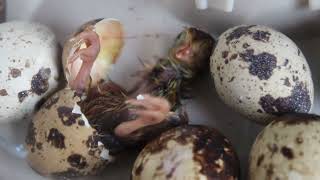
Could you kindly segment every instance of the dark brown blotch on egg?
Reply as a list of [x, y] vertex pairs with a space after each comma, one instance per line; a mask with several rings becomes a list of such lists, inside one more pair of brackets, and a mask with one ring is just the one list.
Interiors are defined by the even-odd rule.
[[305, 113], [310, 111], [311, 107], [311, 98], [309, 94], [309, 92], [305, 85], [302, 83], [298, 83], [298, 84], [294, 86], [291, 92], [291, 95], [287, 97], [280, 97], [275, 99], [269, 94], [266, 95], [260, 98], [259, 103], [259, 104], [266, 113], [273, 114], [277, 115], [275, 114], [292, 113]]
[[37, 144], [36, 142], [36, 147], [38, 150], [42, 150], [43, 146], [42, 147], [43, 144], [39, 142]]
[[[186, 125], [171, 130], [163, 134], [159, 137], [146, 146], [142, 152], [139, 156], [142, 156], [146, 154], [151, 154], [160, 153], [163, 151], [167, 150], [168, 146], [167, 145], [169, 141], [173, 141], [179, 144], [184, 145], [189, 144], [193, 144], [193, 160], [200, 165], [200, 173], [205, 176], [209, 179], [237, 179], [239, 175], [239, 161], [237, 156], [233, 148], [228, 140], [220, 133], [216, 130], [199, 125]], [[140, 175], [143, 170], [143, 161], [136, 165], [133, 173], [138, 176]], [[176, 168], [174, 167], [182, 165], [178, 163], [174, 165], [174, 166], [166, 175], [167, 179], [172, 177]]]
[[9, 68], [9, 77], [16, 78], [21, 76], [21, 70], [16, 68]]
[[64, 106], [61, 106], [57, 108], [58, 115], [60, 119], [65, 126], [70, 126], [76, 123], [76, 119], [77, 119], [82, 116], [80, 114], [76, 114], [72, 113], [73, 108], [68, 107]]
[[[233, 149], [229, 143], [225, 141], [226, 138], [221, 134], [215, 130], [211, 129], [205, 129], [198, 126], [194, 126], [194, 130], [197, 137], [194, 142], [194, 160], [201, 164], [202, 169], [200, 171], [210, 179], [219, 178], [237, 177], [239, 172], [238, 161], [237, 157]], [[225, 149], [226, 149], [231, 150], [226, 153]], [[222, 162], [222, 165], [218, 163], [219, 161]], [[224, 149], [222, 152], [221, 149]]]
[[31, 147], [35, 146], [36, 142], [36, 129], [33, 122], [30, 122], [29, 127], [28, 125], [27, 135], [25, 140], [26, 144], [31, 146]]
[[262, 163], [265, 157], [263, 154], [259, 156], [257, 162], [257, 166], [259, 167]]
[[255, 25], [252, 25], [248, 26], [241, 26], [234, 29], [231, 33], [227, 35], [226, 40], [226, 42], [228, 45], [231, 41], [236, 40], [243, 36], [247, 35], [251, 35], [253, 33], [250, 30], [250, 28], [255, 27]]
[[81, 120], [79, 120], [78, 123], [79, 126], [84, 126], [85, 125], [85, 121]]
[[247, 43], [244, 43], [242, 47], [245, 49], [246, 49], [251, 46]]
[[224, 59], [228, 57], [229, 52], [227, 51], [223, 51], [222, 54], [222, 58], [224, 58]]
[[284, 80], [284, 85], [288, 87], [291, 87], [291, 84], [288, 77], [287, 76]]
[[8, 96], [8, 93], [6, 89], [1, 89], [0, 92], [0, 96]]
[[87, 165], [86, 158], [79, 154], [74, 154], [70, 155], [67, 159], [67, 160], [71, 167], [73, 167], [79, 169], [83, 169], [87, 167]]
[[51, 128], [48, 134], [47, 140], [50, 144], [56, 148], [61, 149], [62, 149], [66, 148], [65, 143], [65, 137], [59, 130], [55, 128]]
[[281, 148], [281, 152], [283, 156], [290, 160], [294, 158], [294, 154], [292, 149], [288, 147], [285, 146]]
[[38, 73], [33, 76], [31, 82], [31, 91], [34, 93], [38, 95], [41, 95], [45, 93], [49, 88], [49, 79], [51, 75], [51, 69], [49, 68], [41, 68], [38, 72]]
[[272, 54], [265, 52], [255, 55], [254, 54], [254, 50], [252, 49], [250, 49], [240, 54], [240, 57], [245, 61], [250, 63], [249, 69], [249, 73], [253, 75], [258, 77], [261, 80], [267, 80], [272, 76], [273, 72], [273, 71], [277, 66], [277, 57]]
[[25, 90], [18, 93], [18, 99], [21, 104], [27, 97], [28, 97], [30, 92], [27, 90]]
[[263, 31], [259, 30], [257, 31], [252, 34], [252, 38], [257, 41], [268, 42], [270, 38], [271, 34], [271, 33], [267, 31]]

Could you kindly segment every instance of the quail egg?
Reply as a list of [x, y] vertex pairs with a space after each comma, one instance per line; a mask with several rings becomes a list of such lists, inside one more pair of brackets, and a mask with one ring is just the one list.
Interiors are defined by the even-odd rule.
[[294, 114], [292, 115], [287, 115], [276, 119], [265, 128], [257, 137], [252, 147], [250, 155], [249, 176], [249, 180], [279, 179], [280, 180], [316, 180], [320, 179], [320, 152], [319, 148], [320, 138], [320, 117], [315, 115], [305, 114]]
[[59, 64], [58, 46], [55, 34], [47, 27], [41, 24], [17, 21], [0, 24], [0, 52], [1, 56], [0, 75], [0, 98], [1, 102], [5, 102], [0, 105], [0, 122], [9, 122], [21, 120], [24, 118], [29, 118], [33, 114], [36, 104], [43, 98], [54, 91], [58, 85], [59, 73], [58, 62]]
[[198, 125], [186, 125], [167, 131], [147, 145], [142, 151], [136, 160], [132, 172], [132, 180], [148, 180], [152, 179], [157, 180], [164, 180], [173, 179], [177, 180], [210, 179], [234, 180], [238, 179], [239, 171], [239, 162], [236, 154], [229, 141], [221, 134], [217, 131], [213, 129]]
[[283, 34], [268, 27], [257, 25], [241, 25], [228, 30], [221, 35], [211, 58], [211, 70], [217, 92], [221, 99], [228, 105], [243, 115], [250, 119], [262, 124], [267, 124], [276, 115], [282, 114], [290, 112], [306, 113], [310, 111], [313, 104], [314, 92], [313, 83], [309, 66], [302, 52], [293, 41]]

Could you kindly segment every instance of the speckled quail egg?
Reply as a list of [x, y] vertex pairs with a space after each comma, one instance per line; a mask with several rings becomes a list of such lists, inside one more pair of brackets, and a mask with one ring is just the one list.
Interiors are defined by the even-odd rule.
[[310, 111], [313, 104], [314, 92], [311, 74], [308, 64], [303, 54], [293, 41], [283, 34], [268, 27], [257, 25], [241, 25], [228, 30], [221, 35], [211, 58], [211, 70], [217, 92], [221, 99], [228, 105], [243, 115], [250, 119], [262, 124], [268, 123], [275, 115], [290, 112], [306, 113]]
[[81, 100], [75, 94], [73, 90], [65, 89], [60, 91], [47, 100], [41, 108], [35, 115], [29, 127], [26, 142], [28, 152], [27, 159], [28, 162], [31, 167], [40, 174], [46, 176], [53, 176], [72, 177], [77, 176], [90, 175], [99, 173], [108, 162], [112, 161], [112, 156], [110, 155], [108, 150], [100, 140], [99, 136], [94, 128], [90, 126], [89, 122], [81, 112], [80, 107], [75, 103]]
[[1, 102], [5, 102], [0, 105], [0, 122], [10, 122], [30, 117], [33, 112], [36, 105], [41, 99], [55, 90], [58, 84], [59, 73], [58, 62], [59, 62], [58, 47], [56, 37], [52, 31], [47, 27], [41, 24], [25, 22], [15, 21], [0, 24], [0, 53], [1, 57], [0, 74], [0, 98]]
[[189, 180], [199, 179], [203, 180], [208, 179], [234, 180], [238, 179], [239, 171], [239, 164], [237, 156], [229, 141], [221, 134], [217, 131], [204, 126], [194, 125], [186, 125], [167, 131], [146, 146], [139, 155], [135, 162], [132, 172], [132, 180], [148, 180], [152, 179], [157, 180], [166, 180], [170, 179], [181, 180], [191, 179]]
[[285, 115], [277, 119], [267, 126], [257, 137], [250, 154], [250, 161], [249, 172], [250, 180], [262, 180], [266, 179], [283, 180], [320, 180], [320, 170], [319, 172], [320, 164], [320, 117], [315, 115], [301, 114]]

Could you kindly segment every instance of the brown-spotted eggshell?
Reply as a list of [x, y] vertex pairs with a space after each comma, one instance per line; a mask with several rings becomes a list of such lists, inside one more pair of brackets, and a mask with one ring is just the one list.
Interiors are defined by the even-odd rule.
[[316, 180], [320, 179], [320, 173], [319, 169], [320, 165], [320, 151], [319, 147], [320, 143], [320, 117], [315, 115], [301, 114], [294, 114], [292, 115], [287, 115], [276, 119], [265, 128], [257, 137], [252, 147], [250, 155], [249, 176], [250, 176], [249, 180], [275, 179], [288, 180]]
[[228, 30], [221, 35], [211, 58], [211, 70], [214, 80], [217, 93], [224, 102], [238, 112], [250, 119], [263, 124], [270, 122], [274, 114], [282, 114], [288, 112], [297, 112], [306, 113], [310, 111], [312, 107], [314, 95], [313, 83], [310, 70], [307, 62], [303, 54], [293, 41], [283, 34], [268, 27], [257, 25], [247, 26], [249, 25], [241, 25]]
[[14, 21], [0, 24], [0, 52], [1, 56], [0, 75], [0, 101], [3, 102], [0, 106], [0, 122], [12, 122], [30, 118], [33, 113], [36, 106], [39, 101], [53, 92], [58, 87], [59, 71], [58, 65], [59, 61], [58, 46], [55, 34], [47, 27], [41, 24], [18, 21]]
[[30, 166], [41, 175], [48, 176], [59, 176], [68, 177], [88, 175], [93, 175], [99, 173], [112, 158], [108, 153], [108, 151], [100, 141], [97, 133], [94, 128], [92, 128], [83, 114], [79, 113], [79, 107], [75, 105], [80, 99], [72, 90], [67, 89], [63, 89], [51, 97], [36, 114], [29, 127], [28, 134], [26, 139], [27, 149], [28, 151], [27, 160]]
[[151, 180], [149, 179], [159, 180], [176, 179], [174, 180], [191, 179], [199, 179], [203, 180], [210, 179], [237, 180], [239, 173], [239, 164], [237, 156], [229, 141], [217, 131], [203, 126], [193, 125], [186, 125], [167, 131], [146, 146], [137, 158], [132, 171], [132, 180]]

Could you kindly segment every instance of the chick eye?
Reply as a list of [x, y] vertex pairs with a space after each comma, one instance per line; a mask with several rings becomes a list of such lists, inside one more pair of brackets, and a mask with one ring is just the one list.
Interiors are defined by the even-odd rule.
[[176, 38], [176, 40], [179, 40], [181, 38], [182, 34], [181, 32]]
[[176, 42], [179, 42], [185, 39], [186, 33], [184, 32], [180, 33], [176, 38]]

